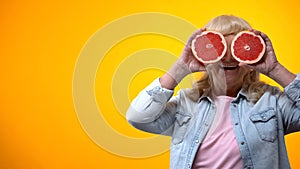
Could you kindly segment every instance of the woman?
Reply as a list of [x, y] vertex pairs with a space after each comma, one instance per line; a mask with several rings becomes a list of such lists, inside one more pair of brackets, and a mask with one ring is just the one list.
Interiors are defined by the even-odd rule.
[[[293, 74], [277, 61], [271, 42], [265, 34], [256, 30], [252, 30], [249, 24], [244, 20], [234, 16], [223, 15], [213, 19], [202, 29], [194, 33], [188, 41], [180, 57], [168, 72], [145, 88], [133, 101], [127, 113], [127, 120], [135, 127], [144, 131], [172, 136], [170, 152], [171, 159], [170, 168], [174, 169], [197, 168], [220, 168], [224, 169], [243, 168], [276, 168], [281, 169], [290, 168], [283, 135], [298, 131], [300, 127], [300, 75]], [[238, 63], [232, 56], [229, 47], [225, 56], [217, 63], [204, 65], [194, 58], [190, 46], [191, 42], [197, 34], [201, 34], [202, 30], [213, 30], [222, 33], [226, 40], [227, 45], [230, 46], [233, 38], [238, 32], [245, 30], [251, 30], [262, 37], [266, 44], [266, 51], [262, 60], [256, 64], [248, 65]], [[172, 97], [173, 90], [184, 77], [193, 72], [205, 72], [204, 76], [198, 81], [192, 89], [179, 91], [178, 95]], [[259, 73], [264, 74], [279, 83], [285, 89], [283, 91], [259, 81]]]

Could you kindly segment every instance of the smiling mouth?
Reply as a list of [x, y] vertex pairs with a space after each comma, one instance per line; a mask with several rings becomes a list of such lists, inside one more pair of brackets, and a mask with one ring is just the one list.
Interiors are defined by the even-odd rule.
[[239, 67], [238, 66], [238, 65], [221, 65], [219, 66], [225, 70], [234, 70]]

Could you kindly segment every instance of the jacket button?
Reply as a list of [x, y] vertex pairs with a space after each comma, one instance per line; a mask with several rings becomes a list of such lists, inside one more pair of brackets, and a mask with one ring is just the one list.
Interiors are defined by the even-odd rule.
[[243, 141], [242, 140], [241, 145], [244, 145], [246, 143]]

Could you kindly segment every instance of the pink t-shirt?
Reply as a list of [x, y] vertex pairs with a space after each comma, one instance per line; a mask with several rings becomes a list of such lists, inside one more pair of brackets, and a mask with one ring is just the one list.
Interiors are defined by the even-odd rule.
[[210, 129], [206, 137], [200, 146], [195, 157], [192, 169], [242, 169], [243, 165], [239, 149], [234, 133], [232, 126], [230, 115], [230, 103], [234, 98], [226, 96], [218, 96], [215, 100], [215, 104], [217, 108], [216, 114], [214, 120]]

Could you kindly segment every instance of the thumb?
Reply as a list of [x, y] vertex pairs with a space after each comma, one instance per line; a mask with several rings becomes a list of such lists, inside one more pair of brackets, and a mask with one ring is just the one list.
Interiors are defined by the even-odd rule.
[[245, 68], [253, 70], [254, 68], [254, 67], [245, 63], [239, 63], [240, 68], [241, 67], [245, 67]]

